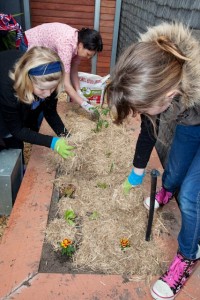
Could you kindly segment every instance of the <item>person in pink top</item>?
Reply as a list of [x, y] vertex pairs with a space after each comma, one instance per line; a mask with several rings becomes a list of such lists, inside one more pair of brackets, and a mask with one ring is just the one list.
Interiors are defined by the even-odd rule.
[[25, 38], [22, 42], [20, 46], [20, 50], [26, 50], [31, 48], [35, 46], [43, 46], [51, 49], [57, 52], [62, 61], [64, 65], [65, 73], [65, 77], [64, 82], [65, 90], [71, 99], [83, 107], [87, 111], [92, 113], [93, 112], [92, 108], [93, 106], [87, 102], [87, 98], [85, 98], [80, 89], [78, 74], [78, 67], [81, 59], [84, 58], [91, 59], [97, 52], [101, 52], [103, 49], [103, 45], [101, 36], [99, 32], [93, 29], [85, 28], [78, 30], [66, 24], [54, 22], [55, 23], [45, 23], [37, 26], [25, 31]]

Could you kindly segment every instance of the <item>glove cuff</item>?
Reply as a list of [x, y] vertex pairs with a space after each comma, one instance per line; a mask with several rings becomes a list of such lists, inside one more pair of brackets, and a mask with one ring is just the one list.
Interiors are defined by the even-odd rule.
[[94, 107], [92, 105], [85, 101], [83, 101], [83, 104], [82, 102], [81, 107], [87, 111], [87, 112], [91, 112], [92, 114], [93, 110], [92, 108]]
[[55, 148], [55, 146], [56, 142], [60, 139], [57, 137], [53, 137], [52, 140], [50, 147], [53, 151]]
[[145, 173], [144, 173], [141, 175], [136, 174], [133, 169], [132, 170], [129, 176], [128, 177], [128, 182], [132, 185], [138, 185], [142, 184], [144, 176], [145, 176]]

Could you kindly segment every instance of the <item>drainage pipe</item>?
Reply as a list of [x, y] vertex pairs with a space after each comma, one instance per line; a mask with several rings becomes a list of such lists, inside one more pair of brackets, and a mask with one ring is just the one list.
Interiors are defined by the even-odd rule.
[[[100, 19], [100, 12], [101, 0], [95, 0], [95, 7], [94, 24], [94, 29], [98, 31], [99, 31]], [[92, 74], [96, 74], [97, 68], [97, 55], [99, 54], [96, 54], [92, 59], [92, 68], [91, 72]]]
[[29, 1], [25, 0], [23, 0], [24, 15], [25, 25], [25, 30], [27, 30], [31, 28], [30, 13], [30, 8]]
[[112, 51], [111, 55], [110, 72], [115, 65], [116, 61], [117, 46], [118, 40], [119, 26], [120, 22], [121, 4], [122, 1], [120, 0], [116, 0], [115, 16], [114, 23], [113, 41], [112, 42]]

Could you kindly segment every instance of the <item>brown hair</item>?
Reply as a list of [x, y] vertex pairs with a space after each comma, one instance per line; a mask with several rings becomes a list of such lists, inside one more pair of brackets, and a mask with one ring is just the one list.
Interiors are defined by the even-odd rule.
[[114, 111], [115, 124], [120, 124], [131, 112], [134, 116], [137, 112], [141, 113], [145, 113], [145, 109], [153, 107], [156, 105], [161, 106], [163, 105], [167, 93], [174, 89], [179, 89], [182, 76], [182, 67], [185, 61], [190, 60], [183, 55], [176, 45], [165, 36], [161, 36], [154, 41], [144, 42], [139, 42], [128, 47], [120, 57], [111, 76], [111, 81], [106, 88], [107, 96], [107, 100], [112, 112]]

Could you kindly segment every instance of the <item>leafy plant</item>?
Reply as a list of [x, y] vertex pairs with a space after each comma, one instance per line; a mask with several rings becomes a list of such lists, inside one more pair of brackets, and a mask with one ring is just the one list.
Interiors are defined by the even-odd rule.
[[102, 189], [106, 189], [108, 186], [108, 184], [104, 182], [99, 182], [97, 183], [97, 187], [98, 187]]
[[59, 193], [60, 197], [64, 197], [62, 196], [72, 198], [74, 197], [75, 190], [76, 192], [76, 187], [72, 184], [67, 184], [69, 185], [60, 187]]
[[75, 248], [71, 240], [66, 238], [60, 243], [61, 249], [61, 254], [64, 255], [68, 255], [66, 256], [71, 257], [75, 251]]
[[74, 220], [76, 217], [76, 215], [73, 210], [68, 210], [66, 211], [65, 212], [64, 217], [65, 219], [69, 225], [74, 225], [75, 224]]
[[96, 128], [91, 130], [94, 131], [96, 133], [101, 131], [103, 127], [107, 128], [109, 125], [108, 121], [103, 118], [103, 117], [107, 116], [108, 112], [109, 114], [109, 110], [108, 108], [94, 107], [95, 108], [90, 108], [92, 109], [94, 114], [96, 117]]

